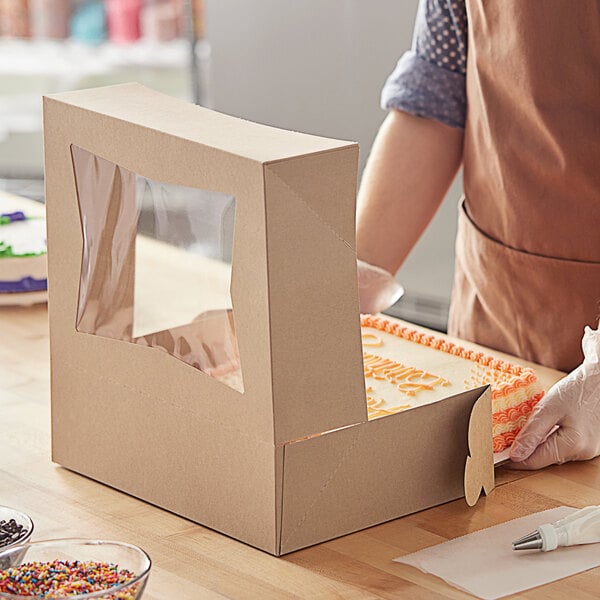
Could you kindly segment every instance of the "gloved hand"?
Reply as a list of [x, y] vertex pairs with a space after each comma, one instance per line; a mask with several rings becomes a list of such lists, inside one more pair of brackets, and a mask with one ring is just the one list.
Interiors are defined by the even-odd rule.
[[582, 342], [585, 359], [582, 364], [552, 387], [541, 401], [537, 404], [525, 425], [516, 438], [510, 450], [511, 461], [507, 466], [518, 469], [537, 469], [556, 463], [560, 464], [568, 461], [590, 459], [600, 454], [600, 328], [594, 331], [587, 326]]
[[360, 312], [364, 314], [372, 314], [380, 312], [394, 304], [404, 293], [403, 289], [390, 273], [379, 267], [370, 264], [358, 259], [357, 262]]

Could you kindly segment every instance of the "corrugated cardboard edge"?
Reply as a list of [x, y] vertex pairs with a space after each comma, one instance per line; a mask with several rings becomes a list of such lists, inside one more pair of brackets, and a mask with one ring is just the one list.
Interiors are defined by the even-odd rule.
[[492, 421], [490, 417], [492, 413], [492, 397], [491, 388], [488, 386], [473, 407], [469, 423], [468, 441], [469, 455], [466, 459], [464, 481], [465, 500], [469, 506], [475, 505], [483, 488], [486, 495], [490, 493], [494, 487], [493, 447], [489, 440], [492, 435]]

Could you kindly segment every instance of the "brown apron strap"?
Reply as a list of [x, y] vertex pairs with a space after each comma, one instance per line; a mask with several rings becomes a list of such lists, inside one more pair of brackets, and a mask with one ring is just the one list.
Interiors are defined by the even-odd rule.
[[532, 254], [508, 247], [482, 233], [469, 217], [463, 201], [459, 218], [454, 288], [450, 312], [449, 333], [454, 336], [479, 343], [559, 370], [570, 371], [582, 361], [581, 340], [585, 324], [596, 327], [600, 310], [600, 263], [560, 259]]

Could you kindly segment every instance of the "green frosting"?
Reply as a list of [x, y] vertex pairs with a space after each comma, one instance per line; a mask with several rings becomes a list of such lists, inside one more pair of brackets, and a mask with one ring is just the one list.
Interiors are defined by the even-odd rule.
[[22, 257], [39, 256], [45, 254], [45, 252], [30, 252], [17, 254], [13, 252], [12, 246], [7, 244], [0, 240], [0, 258]]
[[[8, 243], [4, 241], [0, 240], [0, 258], [19, 258], [41, 256], [47, 253], [45, 250], [35, 252], [37, 251], [15, 253], [12, 246]], [[8, 217], [0, 216], [0, 226], [10, 225], [13, 221]], [[28, 217], [27, 220], [31, 220]]]

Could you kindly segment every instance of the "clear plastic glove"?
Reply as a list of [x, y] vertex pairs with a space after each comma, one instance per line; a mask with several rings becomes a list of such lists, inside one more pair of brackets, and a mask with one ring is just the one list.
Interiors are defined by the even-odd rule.
[[584, 362], [572, 372], [553, 386], [535, 408], [525, 425], [516, 438], [510, 450], [510, 457], [512, 461], [508, 466], [518, 469], [537, 469], [556, 463], [560, 464], [569, 461], [590, 459], [600, 455], [600, 328], [595, 331], [586, 326], [583, 342]]
[[358, 259], [357, 262], [360, 312], [364, 314], [372, 314], [380, 312], [394, 304], [403, 294], [404, 290], [390, 273], [379, 267], [370, 264]]

